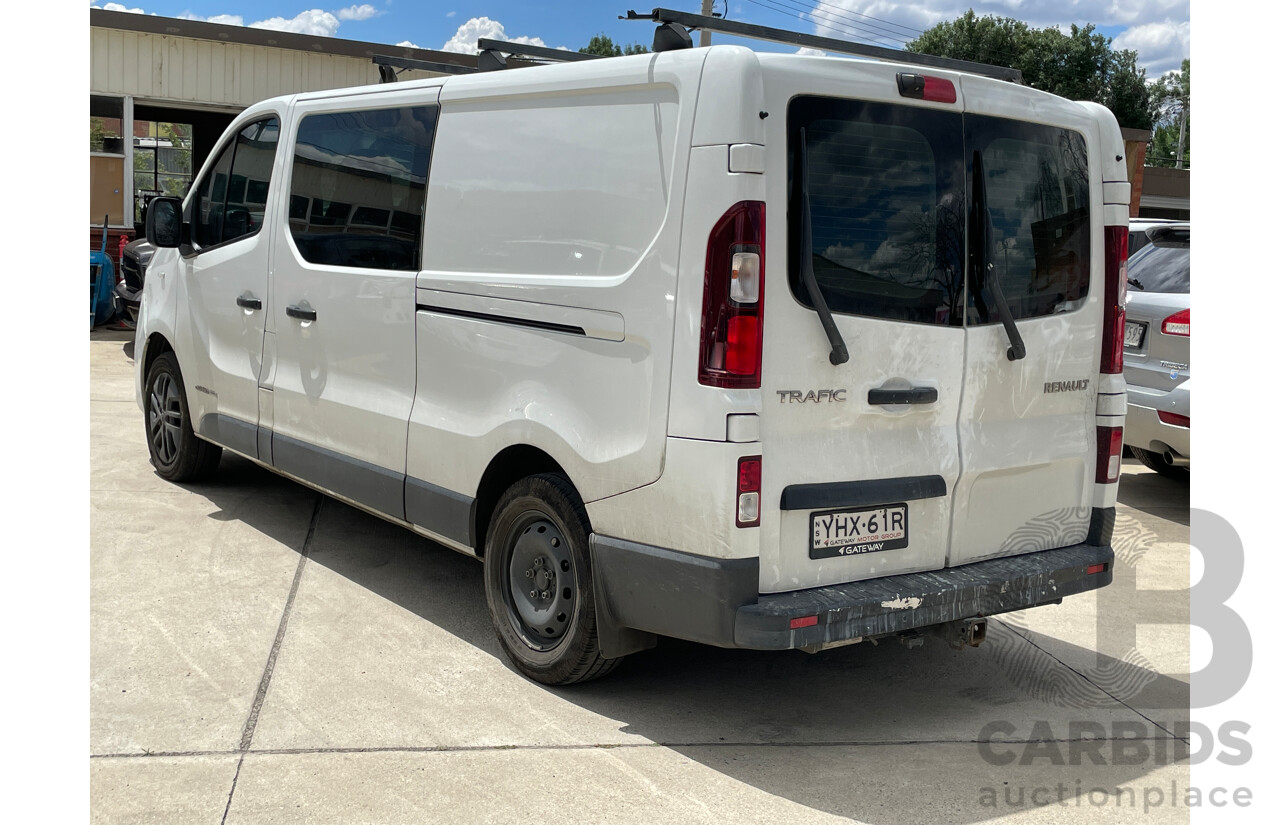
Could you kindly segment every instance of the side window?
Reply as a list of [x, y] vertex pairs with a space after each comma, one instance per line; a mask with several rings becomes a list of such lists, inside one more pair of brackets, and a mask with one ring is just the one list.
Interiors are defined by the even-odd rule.
[[[1090, 218], [1087, 150], [1082, 136], [1069, 130], [998, 118], [969, 115], [967, 119], [969, 145], [982, 153], [988, 208], [993, 239], [990, 264], [1014, 319], [1038, 317], [1077, 309], [1088, 292], [1090, 261]], [[978, 324], [1000, 323], [1000, 311], [988, 280], [973, 297]]]
[[322, 265], [416, 271], [420, 266], [426, 181], [437, 110], [433, 105], [308, 115], [299, 124], [289, 202], [289, 227], [297, 249], [306, 262]]
[[234, 140], [224, 147], [196, 189], [195, 215], [192, 228], [194, 241], [201, 247], [210, 247], [256, 233], [263, 223], [272, 167], [278, 142], [279, 124], [275, 117], [251, 123], [239, 131]]
[[807, 188], [811, 217], [813, 273], [832, 312], [929, 324], [960, 325], [963, 314], [964, 187], [963, 166], [954, 143], [962, 127], [960, 115], [889, 104], [802, 96], [790, 104], [788, 118], [791, 179], [789, 213], [789, 279], [794, 296], [806, 305], [813, 305], [801, 276], [802, 193], [795, 176], [803, 128], [807, 160]]

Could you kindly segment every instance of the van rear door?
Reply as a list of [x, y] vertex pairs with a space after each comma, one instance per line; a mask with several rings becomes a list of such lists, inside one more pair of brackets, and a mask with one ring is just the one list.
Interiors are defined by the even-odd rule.
[[[970, 276], [963, 388], [959, 416], [961, 474], [954, 490], [954, 512], [948, 565], [1082, 543], [1088, 534], [1096, 466], [1096, 418], [1104, 275], [1102, 248], [1101, 168], [1088, 160], [1099, 156], [1096, 124], [1082, 106], [996, 81], [965, 76], [965, 159], [973, 201], [969, 228]], [[1033, 111], [1038, 123], [1024, 120]]]
[[[952, 515], [951, 493], [961, 473], [957, 426], [965, 365], [964, 294], [965, 165], [957, 146], [964, 127], [960, 107], [901, 99], [893, 67], [867, 66], [856, 69], [882, 82], [857, 84], [858, 90], [883, 99], [849, 99], [848, 65], [835, 67], [842, 77], [831, 84], [805, 75], [808, 87], [832, 92], [790, 98], [784, 132], [769, 139], [787, 147], [787, 165], [771, 178], [773, 210], [768, 217], [761, 427], [762, 456], [761, 593], [778, 592], [945, 566]], [[813, 273], [850, 355], [847, 363], [832, 365], [832, 349], [802, 274], [805, 232], [811, 235]], [[806, 198], [811, 219], [802, 219]]]

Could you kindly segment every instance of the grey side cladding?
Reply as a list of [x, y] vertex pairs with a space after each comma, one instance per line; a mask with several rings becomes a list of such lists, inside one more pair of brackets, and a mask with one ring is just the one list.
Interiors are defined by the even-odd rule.
[[207, 440], [246, 456], [261, 459], [259, 449], [258, 426], [240, 420], [219, 414], [202, 416], [198, 430], [199, 434]]
[[432, 532], [470, 547], [474, 547], [472, 532], [472, 515], [475, 499], [409, 476], [406, 481], [404, 496], [405, 520]]
[[276, 469], [306, 480], [323, 489], [400, 520], [405, 520], [404, 492], [405, 486], [405, 475], [275, 433], [272, 438], [272, 455]]

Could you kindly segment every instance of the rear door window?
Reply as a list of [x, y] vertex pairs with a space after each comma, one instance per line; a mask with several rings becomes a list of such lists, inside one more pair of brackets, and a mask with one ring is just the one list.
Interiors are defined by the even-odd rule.
[[[962, 320], [965, 186], [963, 160], [955, 141], [962, 128], [961, 115], [891, 104], [802, 96], [791, 103], [788, 118], [793, 176], [802, 134], [807, 150], [809, 203], [812, 217], [813, 267], [816, 279], [832, 312], [929, 324], [960, 324]], [[793, 185], [789, 221], [789, 278], [793, 293], [804, 305], [813, 306], [801, 277], [801, 197]]]
[[987, 116], [966, 115], [966, 144], [970, 161], [974, 152], [981, 152], [985, 183], [986, 209], [992, 241], [988, 247], [985, 273], [978, 272], [970, 286], [971, 324], [1001, 323], [1002, 319], [992, 280], [997, 278], [1013, 320], [1044, 316], [1078, 309], [1089, 290], [1090, 224], [1087, 151], [1082, 135], [1064, 129]]
[[1140, 252], [1129, 259], [1127, 267], [1130, 289], [1136, 292], [1143, 291], [1148, 292], [1190, 294], [1190, 259], [1189, 230], [1177, 231], [1162, 230], [1155, 239]]

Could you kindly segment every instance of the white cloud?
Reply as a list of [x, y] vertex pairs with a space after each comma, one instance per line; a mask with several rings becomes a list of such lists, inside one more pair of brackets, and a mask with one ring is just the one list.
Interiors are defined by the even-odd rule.
[[361, 4], [344, 8], [336, 12], [336, 16], [341, 20], [346, 21], [362, 21], [376, 16], [381, 13], [373, 6], [369, 4]]
[[396, 43], [395, 45], [399, 47], [405, 47], [417, 49], [423, 48], [417, 44], [407, 40]]
[[446, 13], [445, 17], [450, 19], [455, 17], [458, 13], [455, 11], [451, 11]]
[[179, 19], [184, 19], [223, 25], [245, 26], [243, 17], [236, 15], [215, 15], [208, 17], [204, 17], [193, 14], [189, 12], [185, 12], [179, 15]]
[[107, 3], [100, 6], [95, 4], [90, 7], [112, 11], [123, 12], [138, 14], [148, 14], [142, 8], [128, 8], [122, 4], [118, 3]]
[[1128, 29], [1115, 38], [1112, 48], [1133, 50], [1138, 53], [1141, 64], [1147, 69], [1148, 77], [1153, 78], [1181, 67], [1182, 60], [1190, 55], [1190, 22], [1165, 21], [1140, 25]]
[[332, 13], [316, 9], [312, 9], [298, 13], [295, 17], [288, 19], [277, 17], [250, 23], [249, 27], [331, 37], [335, 35], [340, 25], [338, 18]]
[[826, 56], [826, 52], [821, 50], [807, 47], [801, 47], [796, 52], [797, 55], [808, 56]]
[[546, 47], [545, 42], [536, 37], [508, 37], [502, 24], [487, 17], [481, 17], [470, 19], [460, 26], [454, 36], [442, 47], [442, 51], [474, 55], [477, 51], [477, 40], [483, 38], [498, 39], [517, 43]]

